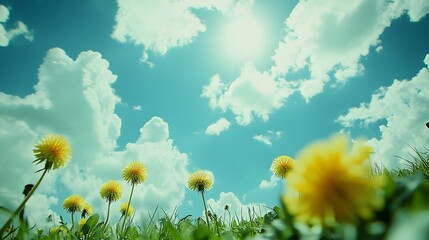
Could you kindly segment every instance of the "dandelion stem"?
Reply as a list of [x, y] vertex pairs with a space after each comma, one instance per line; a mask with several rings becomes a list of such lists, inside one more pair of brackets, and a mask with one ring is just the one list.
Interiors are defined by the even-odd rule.
[[205, 210], [205, 215], [207, 223], [207, 227], [209, 228], [210, 231], [210, 226], [209, 221], [207, 208], [205, 199], [204, 195], [204, 191], [201, 191], [202, 198]]
[[128, 203], [127, 208], [125, 212], [125, 213], [122, 226], [121, 229], [121, 236], [123, 233], [125, 224], [129, 209], [133, 193], [135, 185], [136, 184], [132, 183], [132, 187]]
[[29, 199], [40, 184], [41, 182], [48, 170], [48, 168], [45, 168], [41, 176], [35, 185], [31, 190], [25, 197], [23, 201], [15, 211], [9, 218], [5, 224], [2, 227], [0, 231], [0, 238], [11, 223], [13, 219], [24, 207], [26, 203]]
[[74, 227], [74, 211], [71, 212], [72, 228]]
[[106, 226], [107, 224], [109, 219], [110, 213], [110, 211], [111, 201], [108, 201], [108, 210], [106, 219], [105, 224]]

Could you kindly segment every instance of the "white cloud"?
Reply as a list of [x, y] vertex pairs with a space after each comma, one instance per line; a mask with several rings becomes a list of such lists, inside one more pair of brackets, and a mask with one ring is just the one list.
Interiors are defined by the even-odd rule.
[[137, 111], [141, 111], [142, 110], [141, 105], [136, 105], [131, 107], [133, 108], [133, 109]]
[[253, 121], [254, 115], [265, 121], [269, 120], [269, 115], [275, 110], [283, 106], [285, 100], [292, 92], [288, 87], [286, 81], [279, 79], [276, 80], [266, 72], [260, 72], [255, 69], [253, 65], [249, 64], [244, 66], [239, 77], [228, 86], [221, 81], [219, 75], [214, 75], [208, 85], [203, 87], [202, 96], [209, 99], [209, 104], [212, 109], [220, 109], [223, 111], [230, 110], [236, 115], [235, 119], [239, 125], [247, 125]]
[[220, 11], [224, 14], [233, 14], [245, 11], [253, 5], [253, 0], [211, 0], [207, 1], [191, 0], [178, 1], [162, 0], [118, 0], [118, 10], [116, 16], [116, 23], [111, 37], [121, 42], [131, 42], [137, 45], [144, 45], [145, 50], [140, 61], [148, 63], [152, 68], [154, 64], [148, 60], [146, 51], [150, 51], [160, 55], [164, 55], [172, 48], [183, 46], [193, 42], [196, 37], [202, 32], [206, 31], [206, 27], [201, 20], [191, 11], [194, 9], [214, 9]]
[[403, 12], [405, 12], [409, 15], [410, 19], [410, 21], [417, 22], [428, 13], [429, 13], [429, 2], [427, 1], [413, 0], [394, 0], [392, 4], [391, 11], [395, 14], [393, 15], [399, 16], [403, 14]]
[[5, 24], [9, 18], [9, 16], [10, 12], [8, 8], [3, 5], [0, 4], [0, 46], [4, 47], [8, 46], [10, 41], [14, 38], [18, 36], [22, 35], [28, 40], [32, 41], [33, 37], [32, 33], [28, 30], [27, 26], [22, 22], [17, 20], [15, 28], [6, 31]]
[[[185, 45], [191, 42], [198, 34], [206, 30], [200, 19], [193, 14], [190, 9], [194, 5], [189, 1], [148, 0], [118, 0], [118, 11], [116, 17], [116, 23], [112, 37], [121, 42], [132, 42], [138, 45], [144, 45], [146, 49], [162, 55], [166, 53], [171, 48]], [[158, 24], [153, 24], [155, 22]]]
[[278, 183], [279, 179], [279, 178], [274, 175], [271, 175], [270, 179], [269, 181], [265, 180], [262, 180], [260, 184], [259, 185], [259, 189], [268, 189], [276, 187]]
[[269, 136], [263, 135], [256, 135], [252, 137], [252, 138], [265, 144], [270, 146], [272, 145], [271, 138]]
[[153, 62], [149, 61], [149, 56], [147, 52], [148, 51], [143, 51], [142, 56], [140, 60], [140, 62], [145, 63], [151, 68], [155, 67], [155, 64]]
[[[116, 150], [116, 140], [120, 134], [121, 120], [115, 112], [115, 107], [120, 101], [111, 86], [117, 78], [108, 68], [110, 63], [101, 58], [101, 54], [91, 51], [83, 52], [74, 60], [67, 56], [63, 49], [55, 48], [48, 51], [43, 63], [40, 67], [38, 76], [39, 80], [35, 87], [35, 92], [23, 98], [0, 93], [0, 138], [2, 157], [0, 161], [3, 170], [0, 176], [0, 201], [12, 209], [22, 200], [21, 190], [25, 184], [34, 183], [39, 175], [34, 173], [41, 166], [34, 166], [32, 152], [34, 144], [47, 133], [63, 134], [70, 140], [74, 154], [68, 166], [48, 173], [37, 191], [39, 198], [46, 202], [39, 210], [28, 207], [28, 212], [38, 212], [34, 217], [41, 217], [44, 211], [46, 218], [57, 200], [60, 205], [66, 196], [58, 196], [57, 186], [72, 193], [80, 194], [93, 205], [95, 212], [105, 214], [106, 204], [99, 196], [98, 190], [103, 182], [112, 179], [121, 180], [121, 169], [131, 161], [141, 161], [149, 169], [147, 182], [137, 187], [133, 203], [137, 211], [143, 214], [157, 204], [168, 212], [181, 203], [183, 199], [187, 174], [187, 155], [180, 152], [169, 137], [168, 124], [160, 118], [154, 117], [140, 129], [140, 137], [133, 143], [128, 143], [123, 151]], [[124, 200], [130, 192], [130, 186], [124, 183]], [[115, 204], [112, 208], [112, 217], [119, 217], [119, 212], [115, 211]]]
[[231, 215], [231, 219], [236, 219], [240, 221], [242, 218], [249, 220], [249, 211], [251, 216], [254, 220], [255, 217], [262, 216], [269, 211], [263, 204], [258, 203], [254, 203], [244, 204], [231, 192], [221, 192], [218, 200], [211, 198], [207, 201], [208, 208], [212, 210], [216, 214], [220, 217], [222, 217], [229, 221], [229, 214], [224, 210], [226, 205], [228, 205]]
[[208, 126], [205, 132], [206, 134], [211, 135], [217, 135], [217, 136], [222, 132], [228, 129], [230, 125], [230, 123], [227, 119], [223, 118], [220, 118], [219, 120], [212, 124]]
[[[374, 147], [376, 153], [373, 157], [377, 160], [381, 160], [388, 168], [392, 168], [400, 166], [402, 161], [394, 156], [399, 156], [410, 160], [409, 153], [414, 153], [410, 147], [422, 148], [429, 145], [429, 138], [425, 124], [428, 120], [429, 112], [428, 104], [429, 100], [429, 86], [428, 82], [429, 76], [429, 72], [427, 67], [421, 69], [417, 75], [410, 80], [395, 80], [391, 86], [387, 87], [383, 87], [373, 94], [370, 103], [361, 103], [359, 107], [354, 107], [349, 109], [347, 114], [338, 117], [338, 121], [346, 127], [350, 127], [356, 122], [360, 122], [366, 125], [371, 124], [379, 124], [380, 133], [380, 137], [371, 139], [367, 142]], [[428, 66], [429, 53], [425, 58], [425, 62]], [[379, 121], [384, 120], [385, 124]]]
[[276, 132], [269, 130], [268, 130], [265, 135], [261, 135], [263, 134], [253, 136], [252, 138], [265, 144], [271, 146], [272, 144], [272, 139], [277, 140], [281, 138], [282, 134], [282, 132], [280, 131], [276, 131]]
[[425, 1], [412, 1], [401, 0], [389, 2], [385, 1], [365, 1], [355, 0], [349, 1], [335, 0], [331, 1], [317, 0], [310, 1], [299, 1], [286, 21], [286, 35], [279, 45], [273, 57], [275, 64], [272, 69], [273, 74], [280, 76], [299, 70], [310, 70], [310, 78], [300, 82], [299, 90], [307, 101], [315, 95], [322, 92], [326, 83], [330, 80], [329, 74], [334, 74], [337, 82], [345, 82], [348, 78], [356, 76], [363, 72], [364, 68], [360, 61], [362, 56], [367, 56], [371, 48], [381, 50], [379, 37], [386, 27], [390, 26], [391, 22], [407, 11], [412, 21], [417, 21], [428, 12], [429, 3]]

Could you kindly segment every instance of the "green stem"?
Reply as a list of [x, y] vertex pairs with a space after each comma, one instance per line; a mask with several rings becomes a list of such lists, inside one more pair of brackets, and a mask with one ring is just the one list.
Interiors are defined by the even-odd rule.
[[204, 195], [204, 191], [201, 191], [202, 198], [204, 205], [205, 210], [206, 222], [207, 220], [207, 225], [210, 231], [210, 226], [209, 221], [207, 208], [205, 199]]
[[108, 201], [108, 210], [106, 219], [105, 223], [105, 227], [107, 224], [109, 219], [110, 213], [110, 211], [111, 201]]
[[71, 214], [72, 226], [72, 230], [74, 226], [74, 211], [72, 211]]
[[123, 223], [121, 229], [121, 236], [123, 233], [125, 224], [129, 209], [133, 193], [135, 185], [133, 182], [131, 192], [128, 203], [127, 208], [124, 215]]
[[35, 185], [31, 190], [25, 197], [23, 201], [18, 207], [15, 211], [9, 218], [7, 221], [0, 230], [0, 238], [1, 238], [3, 234], [11, 223], [14, 217], [22, 210], [26, 203], [30, 198], [41, 182], [48, 170], [49, 169], [45, 168], [41, 176]]

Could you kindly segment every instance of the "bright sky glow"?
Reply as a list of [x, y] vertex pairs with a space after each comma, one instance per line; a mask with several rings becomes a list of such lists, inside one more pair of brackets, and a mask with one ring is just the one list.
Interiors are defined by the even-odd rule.
[[266, 28], [263, 21], [254, 15], [249, 14], [247, 15], [241, 15], [228, 18], [222, 31], [220, 38], [221, 43], [219, 47], [219, 51], [224, 51], [226, 58], [229, 58], [242, 61], [247, 61], [256, 60], [260, 57], [266, 43], [267, 35]]

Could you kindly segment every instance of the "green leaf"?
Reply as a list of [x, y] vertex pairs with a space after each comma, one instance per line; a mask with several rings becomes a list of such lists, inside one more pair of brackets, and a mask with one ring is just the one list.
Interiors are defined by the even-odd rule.
[[94, 226], [98, 223], [99, 219], [99, 215], [98, 214], [94, 214], [90, 216], [86, 222], [85, 225], [89, 225], [87, 226], [92, 227]]

